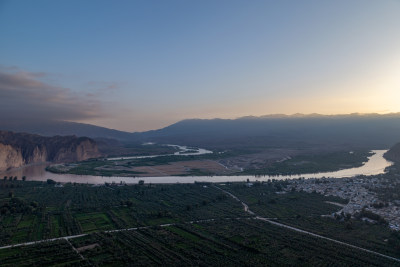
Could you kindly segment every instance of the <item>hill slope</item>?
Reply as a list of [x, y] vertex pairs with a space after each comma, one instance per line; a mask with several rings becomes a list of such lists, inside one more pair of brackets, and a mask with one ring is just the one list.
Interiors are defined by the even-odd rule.
[[0, 130], [12, 131], [17, 132], [24, 132], [46, 136], [52, 136], [59, 135], [64, 136], [69, 135], [84, 136], [92, 138], [107, 138], [121, 140], [131, 140], [131, 133], [116, 130], [98, 126], [88, 124], [64, 121], [42, 120], [34, 121], [22, 121], [4, 122], [0, 122]]
[[356, 114], [327, 116], [315, 114], [309, 115], [303, 115], [299, 114], [294, 116], [279, 115], [258, 117], [245, 117], [237, 119], [196, 119], [184, 120], [158, 130], [144, 132], [130, 133], [87, 124], [61, 121], [53, 121], [17, 122], [10, 123], [0, 122], [0, 129], [33, 133], [47, 136], [60, 135], [66, 135], [87, 136], [91, 138], [115, 139], [127, 143], [155, 142], [197, 146], [208, 148], [253, 147], [291, 147], [328, 146], [359, 147], [371, 149], [377, 149], [388, 148], [398, 141], [400, 134], [400, 113], [383, 115], [376, 114], [362, 115]]
[[382, 115], [373, 114], [369, 115], [347, 115], [329, 116], [315, 115], [311, 116], [249, 117], [232, 120], [221, 119], [205, 120], [185, 120], [159, 130], [135, 134], [144, 141], [153, 141], [165, 143], [171, 143], [210, 147], [239, 146], [269, 146], [288, 147], [308, 145], [337, 145], [357, 147], [380, 148], [386, 148], [397, 142], [400, 134], [400, 114]]
[[385, 154], [385, 158], [386, 158], [391, 161], [398, 163], [400, 163], [400, 143], [398, 143], [389, 149]]

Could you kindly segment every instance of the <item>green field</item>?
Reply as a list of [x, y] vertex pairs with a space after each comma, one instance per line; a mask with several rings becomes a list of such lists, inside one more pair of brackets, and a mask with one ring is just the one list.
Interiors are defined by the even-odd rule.
[[255, 169], [246, 169], [242, 174], [267, 175], [292, 175], [309, 173], [330, 172], [348, 168], [359, 167], [368, 160], [368, 157], [372, 155], [370, 151], [364, 150], [350, 152], [346, 151], [328, 153], [305, 155], [299, 155], [282, 162], [277, 162], [265, 168]]
[[214, 188], [191, 184], [180, 185], [106, 186], [79, 185], [67, 184], [63, 187], [58, 187], [40, 182], [0, 181], [2, 188], [0, 192], [0, 245], [24, 242], [90, 232], [138, 226], [155, 225], [170, 222], [178, 222], [196, 219], [203, 219], [216, 218], [222, 216], [249, 216], [242, 212], [241, 205]]
[[[400, 236], [383, 225], [370, 225], [358, 220], [341, 221], [320, 216], [339, 211], [338, 207], [325, 201], [346, 203], [346, 200], [335, 197], [325, 197], [316, 193], [292, 192], [278, 194], [287, 182], [258, 183], [249, 188], [243, 183], [228, 183], [224, 185], [198, 184], [97, 186], [73, 184], [67, 184], [62, 187], [40, 182], [0, 181], [0, 246], [59, 237], [88, 234], [81, 237], [12, 248], [0, 249], [0, 266], [58, 266], [95, 265], [101, 266], [142, 265], [228, 265], [232, 266], [299, 265], [335, 265], [339, 262], [344, 265], [396, 265], [394, 261], [366, 252], [263, 222], [243, 210], [243, 205], [219, 189], [232, 193], [246, 203], [257, 215], [318, 234], [395, 257], [400, 257]], [[106, 232], [118, 229], [123, 230], [118, 232]], [[79, 254], [73, 249], [79, 249]]]
[[[395, 266], [396, 262], [355, 249], [295, 232], [291, 232], [279, 227], [260, 221], [252, 219], [221, 219], [216, 221], [190, 224], [182, 224], [165, 227], [156, 227], [138, 230], [124, 231], [116, 233], [98, 233], [70, 240], [72, 247], [66, 241], [47, 243], [4, 250], [0, 250], [0, 257], [2, 266], [52, 266], [56, 264], [60, 266], [161, 266], [280, 266], [370, 266]], [[73, 250], [72, 246], [80, 251], [80, 256]], [[43, 251], [52, 254], [44, 256]], [[20, 260], [19, 256], [23, 256], [24, 260]]]

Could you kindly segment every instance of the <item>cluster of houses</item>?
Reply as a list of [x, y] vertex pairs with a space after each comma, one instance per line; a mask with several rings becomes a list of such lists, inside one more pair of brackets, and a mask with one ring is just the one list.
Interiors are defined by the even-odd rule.
[[[302, 191], [310, 193], [316, 192], [326, 196], [336, 196], [348, 200], [347, 204], [336, 203], [343, 208], [335, 214], [349, 214], [353, 216], [358, 213], [364, 210], [374, 213], [385, 219], [388, 223], [389, 227], [395, 230], [400, 230], [400, 200], [394, 201], [384, 202], [379, 199], [374, 189], [381, 188], [385, 188], [393, 186], [393, 180], [390, 184], [384, 177], [357, 177], [355, 178], [344, 178], [340, 179], [336, 178], [308, 179], [290, 180], [288, 185], [284, 190], [289, 191], [295, 190], [298, 191]], [[371, 221], [371, 220], [365, 217], [365, 220]]]

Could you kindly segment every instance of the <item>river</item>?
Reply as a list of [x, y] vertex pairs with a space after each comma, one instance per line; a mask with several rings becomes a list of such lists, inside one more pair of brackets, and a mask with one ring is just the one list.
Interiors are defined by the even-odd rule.
[[172, 147], [178, 150], [178, 151], [172, 154], [155, 155], [141, 156], [134, 156], [114, 157], [108, 158], [105, 160], [112, 161], [124, 160], [135, 159], [141, 159], [152, 158], [170, 156], [186, 156], [201, 155], [214, 153], [212, 151], [200, 148], [193, 148], [185, 146], [167, 144], [166, 146]]
[[252, 180], [265, 181], [269, 179], [275, 179], [279, 180], [288, 179], [296, 179], [302, 177], [307, 178], [321, 178], [325, 177], [338, 178], [352, 177], [360, 175], [374, 175], [383, 174], [386, 167], [392, 166], [392, 162], [386, 160], [382, 155], [388, 150], [373, 150], [374, 153], [365, 164], [360, 167], [345, 169], [333, 172], [306, 174], [287, 176], [265, 176], [257, 177], [249, 175], [227, 176], [175, 176], [153, 177], [109, 177], [85, 175], [61, 174], [56, 174], [45, 171], [46, 164], [41, 164], [28, 166], [6, 172], [0, 174], [2, 176], [17, 176], [19, 180], [23, 176], [27, 176], [26, 180], [45, 181], [51, 179], [57, 182], [65, 183], [70, 182], [94, 184], [104, 184], [105, 182], [112, 183], [110, 182], [133, 184], [138, 183], [139, 180], [143, 180], [146, 183], [180, 183], [209, 182], [236, 182], [245, 181], [248, 179]]

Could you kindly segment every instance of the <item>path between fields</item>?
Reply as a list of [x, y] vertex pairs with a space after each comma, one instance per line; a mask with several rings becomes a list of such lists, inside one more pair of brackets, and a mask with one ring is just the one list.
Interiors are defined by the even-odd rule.
[[325, 201], [325, 203], [331, 204], [339, 207], [343, 207], [342, 208], [346, 206], [346, 204], [344, 204], [336, 202], [329, 201]]
[[[266, 222], [281, 227], [294, 231], [329, 241], [342, 245], [353, 248], [372, 254], [376, 255], [395, 261], [400, 262], [400, 259], [383, 254], [367, 249], [337, 240], [320, 235], [304, 230], [271, 220], [275, 218], [267, 218], [259, 216], [249, 209], [248, 205], [242, 201], [236, 196], [229, 192], [217, 186], [214, 185], [212, 186], [220, 190], [242, 204], [244, 211], [256, 217], [232, 218], [224, 218], [227, 219], [248, 219], [252, 218]], [[25, 246], [34, 245], [47, 242], [52, 242], [62, 240], [66, 241], [72, 245], [68, 240], [89, 235], [89, 234], [81, 234], [48, 239], [41, 240], [10, 245], [0, 247], [0, 249], [4, 249]], [[174, 226], [182, 223], [171, 223], [169, 224], [165, 224], [149, 226], [137, 227], [120, 229], [103, 231], [98, 231], [104, 233], [112, 233], [126, 231], [134, 231], [151, 228], [156, 226], [161, 227], [165, 227]], [[190, 224], [197, 223], [214, 221], [217, 219], [208, 219], [204, 220], [189, 221], [185, 222]], [[82, 257], [79, 252], [77, 253]]]
[[[68, 240], [73, 239], [85, 236], [96, 233], [113, 233], [127, 231], [135, 231], [144, 229], [148, 229], [154, 227], [164, 227], [175, 226], [183, 223], [180, 222], [181, 223], [173, 223], [157, 225], [137, 227], [119, 229], [102, 231], [94, 232], [91, 233], [74, 235], [55, 238], [47, 239], [40, 240], [27, 242], [16, 244], [8, 245], [0, 247], [0, 249], [4, 249], [25, 246], [36, 245], [41, 243], [58, 241], [63, 240], [67, 241], [78, 254], [82, 257], [79, 252], [72, 245]], [[202, 220], [188, 221], [184, 223], [189, 224], [206, 222], [210, 222], [218, 219], [204, 219]], [[224, 219], [237, 219], [235, 220], [242, 219], [248, 219], [252, 217], [238, 217], [236, 218], [221, 218]]]
[[270, 223], [271, 224], [291, 230], [318, 238], [333, 242], [339, 244], [349, 247], [357, 249], [365, 252], [383, 257], [392, 260], [399, 262], [400, 262], [400, 259], [390, 256], [383, 254], [367, 249], [360, 247], [347, 243], [337, 240], [320, 235], [304, 230], [281, 223], [274, 221], [269, 218], [265, 218], [257, 215], [249, 209], [248, 205], [242, 201], [236, 196], [229, 192], [215, 185], [212, 185], [216, 188], [222, 191], [226, 194], [230, 196], [241, 203], [244, 209], [244, 211], [252, 215], [256, 215], [253, 218]]

